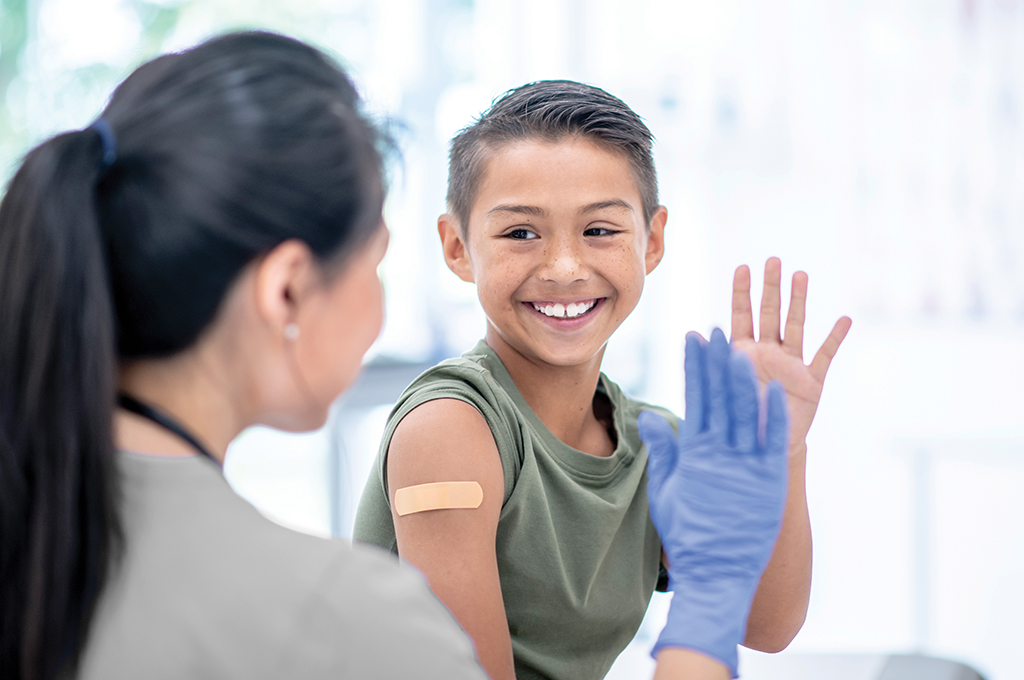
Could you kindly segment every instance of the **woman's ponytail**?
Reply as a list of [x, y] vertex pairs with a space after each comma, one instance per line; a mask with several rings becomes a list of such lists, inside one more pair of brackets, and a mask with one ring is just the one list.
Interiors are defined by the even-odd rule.
[[116, 331], [104, 240], [97, 217], [97, 184], [105, 168], [105, 138], [96, 128], [59, 135], [31, 151], [12, 180], [0, 207], [0, 670], [0, 677], [47, 680], [75, 669], [95, 603], [120, 542], [116, 505], [117, 476], [114, 466], [112, 429], [116, 375]]

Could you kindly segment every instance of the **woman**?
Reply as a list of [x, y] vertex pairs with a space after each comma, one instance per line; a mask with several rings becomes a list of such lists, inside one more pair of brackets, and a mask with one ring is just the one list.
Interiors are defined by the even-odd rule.
[[[379, 135], [360, 112], [358, 96], [345, 74], [318, 51], [294, 40], [260, 32], [218, 37], [183, 53], [163, 56], [140, 67], [118, 87], [100, 118], [88, 129], [58, 135], [27, 154], [0, 207], [0, 676], [23, 679], [230, 677], [482, 678], [470, 642], [415, 572], [374, 551], [297, 534], [270, 523], [230, 490], [220, 472], [229, 441], [254, 423], [300, 432], [322, 426], [332, 401], [351, 383], [382, 322], [382, 293], [376, 270], [386, 248]], [[697, 343], [687, 355], [712, 378], [692, 403], [711, 416], [680, 440], [649, 422], [653, 460], [669, 461], [652, 480], [652, 508], [658, 511], [677, 586], [710, 573], [694, 560], [695, 535], [679, 517], [712, 513], [705, 525], [721, 528], [701, 543], [702, 559], [739, 535], [716, 509], [680, 508], [672, 491], [679, 483], [702, 484], [701, 473], [681, 470], [701, 452], [728, 453], [733, 419], [716, 418], [738, 397], [758, 399], [749, 366], [730, 363], [728, 350], [713, 342], [708, 350]], [[725, 677], [733, 633], [704, 641], [713, 620], [695, 634], [682, 624], [665, 628], [658, 671], [678, 677]], [[678, 598], [715, 617], [741, 629], [750, 602], [718, 606], [755, 581], [764, 565], [756, 556], [711, 596]], [[738, 470], [782, 459], [768, 442], [740, 452]], [[766, 561], [774, 538], [770, 528], [740, 542]], [[773, 474], [755, 485], [771, 500], [785, 493]], [[776, 392], [770, 421], [785, 423]]]

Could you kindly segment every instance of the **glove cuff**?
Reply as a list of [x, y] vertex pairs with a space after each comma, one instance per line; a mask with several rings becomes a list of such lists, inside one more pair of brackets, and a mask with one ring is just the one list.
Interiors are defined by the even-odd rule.
[[744, 638], [749, 610], [757, 582], [749, 583], [745, 580], [703, 582], [672, 578], [671, 583], [674, 593], [667, 621], [652, 652], [653, 657], [663, 648], [677, 647], [691, 649], [719, 661], [728, 667], [733, 678], [737, 678], [738, 656], [737, 647]]

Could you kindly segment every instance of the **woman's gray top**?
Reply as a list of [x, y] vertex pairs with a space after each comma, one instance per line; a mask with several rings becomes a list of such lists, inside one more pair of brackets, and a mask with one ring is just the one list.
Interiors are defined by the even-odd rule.
[[208, 459], [157, 457], [120, 452], [118, 458], [122, 473], [122, 515], [126, 550], [100, 599], [78, 676], [90, 680], [186, 678], [439, 678], [485, 678], [468, 637], [415, 571], [381, 550], [299, 534], [272, 523], [231, 490], [218, 469]]

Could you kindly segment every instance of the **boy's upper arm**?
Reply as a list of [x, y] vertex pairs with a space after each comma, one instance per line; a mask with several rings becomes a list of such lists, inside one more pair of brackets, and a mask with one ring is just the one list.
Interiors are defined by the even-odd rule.
[[[387, 484], [399, 554], [423, 573], [434, 592], [448, 607], [474, 640], [481, 662], [493, 678], [513, 677], [511, 646], [498, 575], [495, 541], [498, 521], [504, 497], [504, 474], [496, 443], [487, 422], [475, 407], [459, 399], [438, 399], [421, 404], [407, 414], [398, 425], [389, 443], [386, 468]], [[426, 483], [476, 481], [484, 493], [479, 508], [433, 510], [398, 516], [394, 509], [395, 492], [403, 488]]]
[[[473, 405], [457, 399], [437, 399], [419, 405], [404, 417], [393, 433], [387, 453], [387, 489], [402, 556], [408, 559], [403, 543], [408, 547], [415, 546], [419, 525], [431, 525], [433, 531], [449, 529], [457, 530], [451, 537], [460, 542], [476, 540], [476, 532], [484, 531], [492, 550], [504, 494], [504, 475], [496, 443], [484, 418]], [[395, 492], [399, 489], [424, 483], [476, 481], [484, 491], [480, 508], [426, 511], [399, 517], [394, 511]]]

